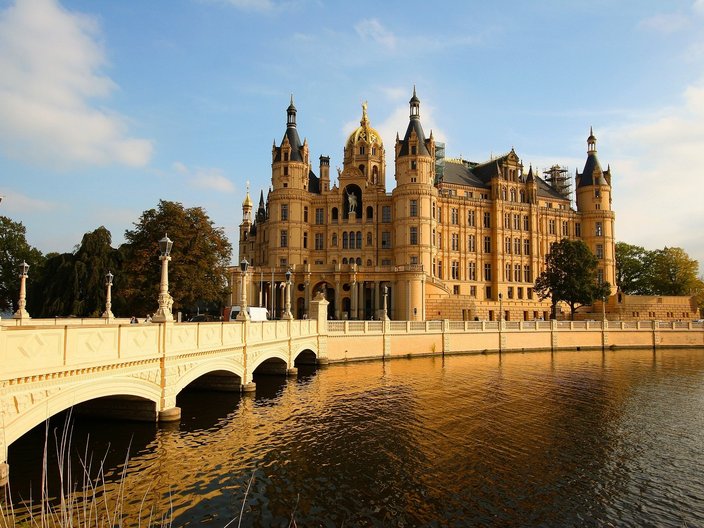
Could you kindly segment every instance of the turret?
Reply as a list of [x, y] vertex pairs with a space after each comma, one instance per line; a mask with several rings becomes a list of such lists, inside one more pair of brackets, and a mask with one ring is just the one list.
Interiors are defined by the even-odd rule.
[[409, 122], [403, 141], [397, 138], [395, 147], [396, 161], [396, 178], [398, 186], [408, 183], [421, 183], [433, 186], [435, 179], [435, 142], [432, 136], [426, 140], [420, 120], [420, 102], [414, 86], [413, 95], [409, 102], [410, 109]]
[[297, 112], [293, 102], [293, 96], [291, 96], [290, 104], [287, 110], [287, 118], [286, 129], [280, 145], [277, 147], [275, 142], [272, 148], [272, 183], [274, 190], [285, 188], [291, 188], [306, 189], [308, 184], [309, 169], [309, 151], [307, 141], [301, 142], [297, 129], [296, 116]]
[[610, 167], [603, 171], [597, 157], [596, 139], [590, 127], [590, 134], [587, 140], [587, 159], [582, 173], [576, 173], [576, 197], [577, 209], [581, 217], [580, 234], [582, 238], [599, 260], [599, 274], [601, 279], [608, 282], [615, 288], [615, 252], [614, 229], [614, 214], [611, 210], [612, 195]]

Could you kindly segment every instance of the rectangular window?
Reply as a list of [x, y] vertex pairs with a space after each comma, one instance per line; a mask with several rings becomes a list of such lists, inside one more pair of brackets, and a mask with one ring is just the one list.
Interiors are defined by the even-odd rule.
[[491, 263], [485, 263], [484, 266], [484, 280], [486, 281], [490, 281], [491, 279]]
[[458, 295], [459, 295], [460, 291], [460, 289], [459, 285], [454, 285], [453, 288], [453, 294]]
[[531, 272], [530, 265], [524, 265], [524, 282], [532, 282], [531, 277]]
[[280, 247], [284, 248], [288, 247], [288, 235], [287, 230], [281, 230], [280, 235]]
[[382, 266], [390, 266], [391, 264], [391, 259], [382, 259]]
[[315, 223], [318, 225], [322, 225], [324, 222], [324, 209], [322, 208], [316, 208], [315, 217]]
[[309, 211], [307, 206], [304, 206], [303, 215], [303, 220], [306, 224], [308, 221], [308, 216]]
[[604, 248], [603, 244], [597, 244], [596, 247], [596, 257], [599, 259], [603, 259], [604, 257]]
[[383, 231], [385, 232], [382, 232], [382, 243], [381, 245], [382, 249], [390, 249], [391, 247], [391, 232], [387, 231]]
[[452, 236], [452, 251], [459, 251], [459, 234], [453, 233]]
[[507, 281], [511, 281], [511, 264], [509, 263], [508, 262], [505, 266], [504, 276], [504, 280]]
[[517, 215], [517, 214], [513, 216], [513, 226], [515, 230], [520, 230], [520, 215]]
[[487, 236], [485, 236], [484, 239], [484, 252], [486, 253], [490, 253], [491, 251], [491, 237]]
[[506, 229], [510, 229], [511, 225], [510, 224], [510, 220], [511, 216], [510, 213], [505, 213], [504, 216], [504, 228]]
[[597, 281], [600, 285], [601, 284], [604, 282], [604, 273], [603, 269], [598, 269], [597, 272]]
[[476, 220], [475, 219], [475, 211], [473, 210], [469, 211], [468, 212], [468, 226], [474, 227], [475, 225]]
[[527, 289], [527, 298], [532, 300], [533, 298], [533, 289], [534, 288], [530, 287], [528, 288]]
[[530, 240], [528, 239], [524, 239], [523, 244], [523, 251], [524, 255], [530, 255]]
[[521, 265], [519, 264], [515, 264], [514, 269], [514, 281], [516, 282], [520, 282], [521, 278]]
[[417, 217], [418, 215], [418, 201], [414, 199], [410, 200], [409, 215], [412, 217]]
[[483, 225], [486, 229], [491, 227], [491, 213], [489, 212], [484, 212], [483, 217]]
[[599, 236], [599, 237], [603, 236], [603, 231], [602, 222], [596, 222], [595, 227], [595, 236]]
[[442, 261], [440, 260], [438, 260], [437, 265], [437, 276], [440, 280], [441, 279], [443, 278], [442, 267]]
[[521, 239], [517, 238], [515, 238], [514, 241], [514, 252], [516, 255], [520, 255], [521, 253]]
[[529, 217], [528, 215], [524, 215], [523, 218], [523, 230], [528, 231], [530, 228], [530, 222]]
[[391, 223], [392, 219], [391, 210], [391, 206], [382, 206], [382, 223]]
[[581, 237], [581, 225], [580, 223], [576, 223], [575, 226], [575, 236], [577, 237]]
[[418, 228], [414, 226], [410, 227], [409, 236], [409, 244], [412, 245], [417, 245], [418, 243]]
[[451, 278], [455, 280], [459, 279], [459, 262], [457, 261], [452, 261], [451, 268]]
[[552, 235], [556, 234], [556, 224], [554, 219], [550, 219], [549, 221], [548, 228], [548, 233]]
[[284, 221], [288, 220], [288, 204], [281, 204], [280, 211], [280, 221]]
[[323, 233], [316, 233], [315, 236], [315, 249], [318, 250], [323, 250], [324, 248], [324, 242]]
[[512, 287], [508, 287], [507, 290], [507, 295], [508, 299], [513, 299], [514, 295], [514, 288]]
[[[492, 287], [490, 286], [486, 286], [485, 291], [485, 298], [487, 299], [491, 299], [492, 297]], [[490, 311], [490, 320], [494, 318], [493, 317], [491, 314], [493, 314], [493, 311]]]
[[476, 239], [475, 235], [469, 235], [468, 240], [468, 252], [475, 252], [476, 250]]
[[470, 285], [470, 296], [472, 297], [476, 297], [476, 286], [472, 285], [471, 287]]
[[505, 252], [508, 254], [512, 253], [511, 252], [511, 239], [510, 237], [506, 237], [505, 240]]
[[563, 221], [562, 224], [562, 236], [567, 237], [569, 234], [568, 226], [568, 222], [567, 221]]
[[305, 250], [308, 246], [308, 234], [309, 233], [305, 232], [303, 234], [303, 247]]
[[412, 255], [410, 258], [410, 264], [413, 265], [417, 265], [418, 263], [418, 256], [416, 255]]
[[517, 290], [517, 298], [519, 299], [523, 299], [523, 287], [518, 287]]
[[439, 250], [442, 250], [443, 246], [443, 239], [442, 234], [443, 233], [439, 232], [437, 234], [437, 246]]
[[457, 225], [458, 223], [458, 219], [459, 215], [458, 213], [458, 209], [454, 208], [452, 208], [451, 211], [451, 222], [453, 225]]
[[468, 280], [475, 281], [476, 279], [476, 263], [474, 262], [470, 262], [468, 266]]

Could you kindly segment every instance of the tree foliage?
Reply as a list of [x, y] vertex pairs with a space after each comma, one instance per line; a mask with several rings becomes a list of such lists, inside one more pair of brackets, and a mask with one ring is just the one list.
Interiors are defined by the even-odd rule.
[[[121, 280], [119, 251], [111, 247], [111, 233], [102, 226], [97, 229], [84, 235], [74, 253], [55, 254], [47, 257], [43, 275], [35, 287], [42, 295], [32, 297], [29, 305], [32, 316], [49, 317], [60, 316], [97, 317], [101, 315], [105, 308], [106, 295], [105, 276], [109, 270], [115, 275], [114, 284], [118, 286]], [[119, 302], [113, 304], [113, 313], [120, 313]]]
[[690, 258], [684, 250], [677, 247], [665, 248], [661, 250], [647, 250], [641, 247], [619, 242], [616, 246], [616, 259], [617, 285], [620, 292], [632, 295], [695, 295], [703, 289], [702, 280], [698, 277], [699, 266], [697, 261]]
[[552, 316], [556, 317], [556, 308], [559, 301], [569, 304], [572, 320], [576, 309], [580, 306], [591, 304], [596, 300], [609, 295], [611, 286], [607, 283], [599, 283], [597, 279], [598, 260], [583, 241], [565, 239], [552, 243], [550, 252], [546, 257], [546, 267], [536, 280], [535, 289], [541, 300], [550, 297], [552, 304]]
[[173, 310], [194, 310], [198, 307], [211, 306], [220, 307], [225, 301], [228, 293], [227, 274], [226, 269], [230, 262], [232, 247], [221, 228], [215, 227], [201, 207], [185, 208], [180, 203], [161, 200], [156, 208], [143, 212], [134, 229], [125, 232], [126, 243], [120, 249], [124, 264], [122, 269], [125, 280], [122, 291], [129, 309], [136, 314], [153, 313], [157, 308], [161, 269], [158, 242], [166, 234], [174, 241], [169, 268], [169, 290], [174, 300]]
[[7, 311], [12, 311], [16, 308], [19, 297], [20, 281], [20, 265], [24, 260], [30, 265], [29, 276], [27, 280], [27, 291], [31, 292], [35, 277], [41, 276], [41, 271], [44, 261], [42, 253], [37, 249], [29, 245], [26, 239], [26, 227], [20, 222], [16, 222], [5, 216], [0, 216], [0, 312]]

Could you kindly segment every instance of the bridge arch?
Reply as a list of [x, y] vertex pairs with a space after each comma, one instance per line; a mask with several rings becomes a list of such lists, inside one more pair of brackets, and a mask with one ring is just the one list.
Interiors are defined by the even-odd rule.
[[265, 362], [272, 359], [279, 359], [286, 364], [286, 368], [290, 368], [289, 361], [289, 354], [287, 348], [282, 347], [271, 350], [268, 350], [264, 353], [261, 354], [255, 359], [250, 368], [250, 370], [252, 373]]
[[174, 386], [174, 395], [176, 395], [189, 385], [199, 378], [203, 376], [221, 371], [225, 371], [240, 377], [240, 384], [243, 384], [245, 375], [243, 366], [240, 363], [228, 358], [219, 358], [214, 360], [198, 364], [193, 368], [184, 373], [176, 382]]
[[13, 420], [5, 424], [5, 441], [8, 446], [35, 427], [55, 415], [72, 407], [82, 403], [100, 398], [114, 396], [130, 396], [144, 399], [154, 403], [154, 422], [157, 418], [157, 408], [161, 395], [161, 389], [159, 385], [146, 380], [128, 377], [122, 377], [111, 379], [97, 379], [88, 383], [74, 384], [61, 390], [54, 394], [49, 394], [47, 398], [36, 401], [31, 408], [24, 410]]

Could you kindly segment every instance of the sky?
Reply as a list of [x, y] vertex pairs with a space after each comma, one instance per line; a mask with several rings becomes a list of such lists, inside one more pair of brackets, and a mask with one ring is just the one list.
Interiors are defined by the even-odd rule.
[[526, 167], [545, 168], [556, 163], [581, 172], [586, 159], [586, 139], [593, 126], [601, 165], [611, 167], [617, 240], [651, 249], [680, 246], [704, 266], [704, 168], [704, 0], [472, 1], [458, 2], [278, 0], [15, 0], [0, 0], [0, 214], [26, 226], [28, 242], [44, 252], [71, 252], [85, 233], [105, 225], [117, 247], [144, 211], [156, 207], [160, 198], [204, 208], [215, 225], [223, 228], [236, 250], [247, 181], [255, 204], [271, 184], [271, 146], [282, 141], [290, 96], [295, 100], [299, 135], [308, 140], [315, 173], [320, 155], [330, 156], [331, 168], [341, 167], [344, 141], [357, 126], [366, 100], [371, 124], [380, 131], [386, 150], [388, 191], [393, 187], [393, 148], [396, 134], [405, 132], [413, 86], [417, 91], [424, 130], [446, 144], [446, 155], [481, 162], [514, 148]]

